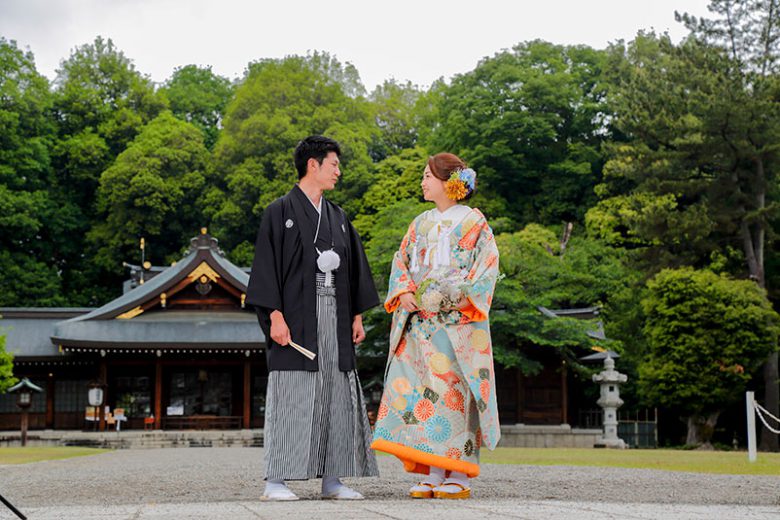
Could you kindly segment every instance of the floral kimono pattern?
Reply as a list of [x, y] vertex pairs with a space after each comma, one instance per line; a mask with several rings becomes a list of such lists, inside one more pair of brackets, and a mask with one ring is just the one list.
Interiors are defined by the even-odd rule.
[[[492, 353], [488, 316], [498, 272], [498, 252], [492, 231], [481, 211], [460, 206], [462, 218], [451, 221], [437, 219], [435, 209], [419, 215], [410, 226], [394, 258], [385, 309], [393, 314], [388, 362], [372, 448], [395, 455], [402, 460], [407, 471], [428, 474], [431, 465], [465, 473], [473, 478], [479, 474], [479, 450], [482, 445], [494, 449], [500, 437]], [[467, 273], [463, 291], [467, 304], [459, 309], [432, 313], [421, 310], [411, 314], [400, 305], [399, 296], [406, 292], [414, 292], [435, 270], [441, 247], [449, 247], [449, 254], [444, 255], [450, 267]]]

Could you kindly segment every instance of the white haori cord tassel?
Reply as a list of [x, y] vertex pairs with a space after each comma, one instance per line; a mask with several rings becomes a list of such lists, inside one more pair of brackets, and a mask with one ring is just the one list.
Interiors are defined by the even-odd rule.
[[318, 268], [325, 274], [325, 280], [324, 285], [329, 288], [332, 284], [332, 271], [336, 270], [340, 265], [340, 256], [332, 249], [321, 252], [317, 249], [319, 255], [317, 261]]
[[436, 246], [436, 250], [431, 260], [431, 253], [432, 247], [429, 247], [425, 254], [424, 264], [425, 264], [434, 268], [450, 265], [450, 236], [455, 226], [444, 228], [439, 223], [439, 231]]
[[[340, 256], [332, 249], [321, 252], [319, 249], [314, 247], [318, 254], [317, 263], [318, 267], [325, 275], [324, 285], [329, 288], [332, 284], [332, 271], [336, 270], [340, 265]], [[321, 206], [318, 210], [318, 218], [317, 227], [313, 243], [316, 244], [319, 234], [321, 222], [322, 209]], [[320, 201], [320, 206], [322, 203], [322, 198]]]
[[449, 227], [440, 231], [437, 247], [436, 254], [434, 258], [434, 267], [450, 266], [450, 237], [453, 227]]
[[416, 273], [419, 271], [418, 250], [418, 246], [417, 242], [415, 242], [411, 258], [411, 263], [410, 270], [412, 273]]

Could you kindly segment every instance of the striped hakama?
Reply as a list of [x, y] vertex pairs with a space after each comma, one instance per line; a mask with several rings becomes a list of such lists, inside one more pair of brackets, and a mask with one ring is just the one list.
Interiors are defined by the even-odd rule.
[[337, 321], [335, 286], [324, 287], [324, 275], [317, 273], [318, 371], [270, 371], [266, 396], [266, 419], [264, 432], [266, 479], [301, 480], [326, 476], [346, 477], [379, 476], [374, 452], [370, 448], [372, 434], [367, 417], [364, 399], [356, 370], [341, 372], [338, 367]]

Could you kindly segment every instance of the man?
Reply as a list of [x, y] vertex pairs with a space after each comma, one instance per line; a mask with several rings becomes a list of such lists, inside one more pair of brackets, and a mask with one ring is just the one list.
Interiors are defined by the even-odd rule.
[[[255, 254], [246, 300], [256, 308], [260, 325], [267, 338], [267, 361], [269, 376], [266, 396], [265, 443], [266, 486], [263, 500], [297, 500], [297, 496], [286, 486], [285, 480], [302, 480], [322, 477], [322, 497], [337, 499], [363, 499], [362, 495], [342, 484], [338, 477], [378, 476], [376, 461], [370, 446], [371, 432], [356, 368], [354, 345], [365, 339], [361, 313], [380, 303], [360, 239], [342, 209], [324, 198], [323, 192], [334, 188], [340, 176], [340, 147], [333, 139], [312, 135], [299, 143], [293, 156], [300, 181], [288, 193], [265, 208], [256, 243]], [[292, 347], [292, 343], [314, 352], [317, 356], [311, 360]]]

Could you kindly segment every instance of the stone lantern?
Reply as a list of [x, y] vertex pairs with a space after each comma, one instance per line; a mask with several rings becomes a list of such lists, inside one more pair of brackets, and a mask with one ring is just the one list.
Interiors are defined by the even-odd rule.
[[600, 397], [597, 404], [603, 408], [603, 421], [604, 431], [603, 436], [596, 444], [597, 447], [619, 448], [626, 448], [625, 442], [617, 436], [617, 430], [618, 423], [617, 414], [617, 410], [623, 403], [619, 393], [619, 386], [627, 381], [627, 375], [620, 373], [614, 369], [615, 362], [611, 355], [606, 355], [604, 359], [604, 370], [597, 374], [593, 374], [593, 381], [600, 384]]

